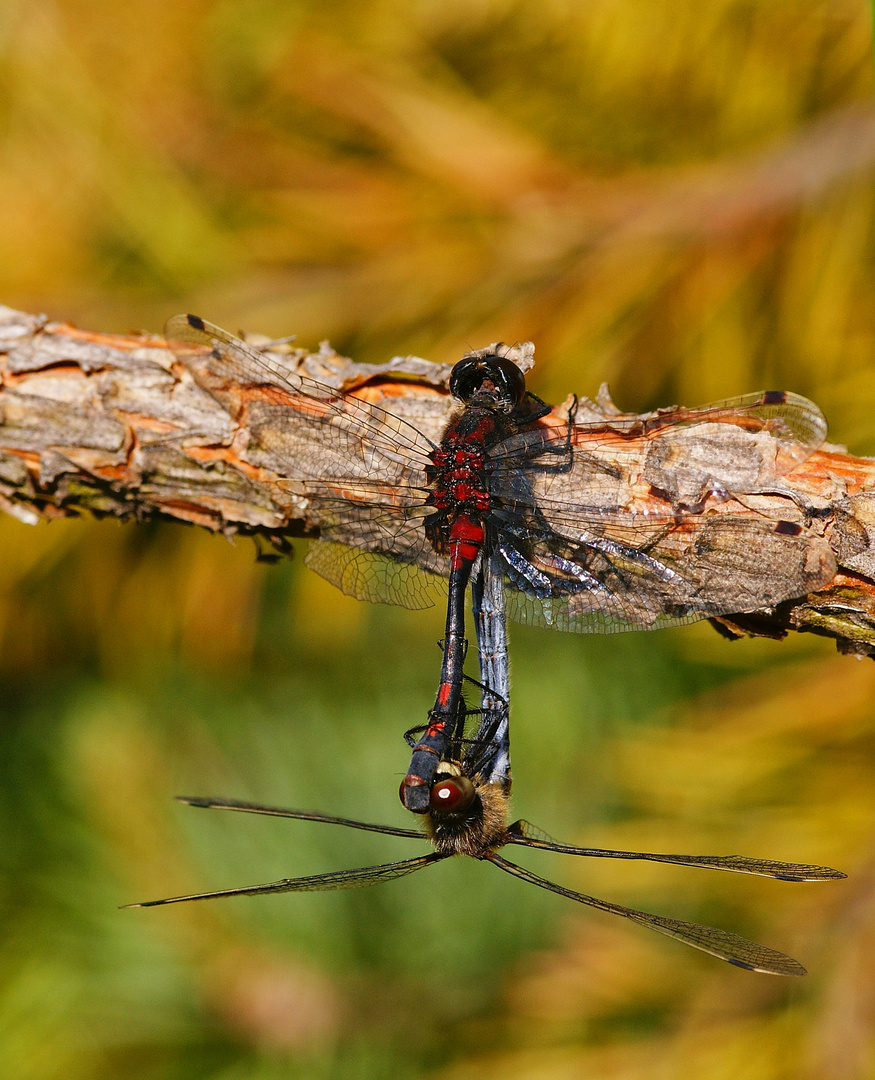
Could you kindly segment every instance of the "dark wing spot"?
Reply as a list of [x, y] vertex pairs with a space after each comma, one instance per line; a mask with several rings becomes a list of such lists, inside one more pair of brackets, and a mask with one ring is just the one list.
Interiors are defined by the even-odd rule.
[[204, 322], [200, 317], [190, 314], [189, 313], [186, 317], [190, 326], [200, 331], [205, 331], [205, 326]]
[[786, 521], [778, 521], [775, 526], [775, 532], [780, 535], [797, 536], [802, 533], [802, 526], [797, 523]]
[[785, 403], [787, 399], [787, 395], [785, 391], [780, 391], [774, 390], [770, 391], [764, 392], [762, 396], [762, 403], [769, 405], [776, 405]]

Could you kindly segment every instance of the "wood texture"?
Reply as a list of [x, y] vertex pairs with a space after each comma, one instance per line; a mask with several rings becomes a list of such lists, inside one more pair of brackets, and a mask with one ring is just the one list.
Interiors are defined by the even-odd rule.
[[[271, 439], [278, 437], [275, 429], [256, 430], [251, 419], [265, 413], [245, 403], [266, 402], [264, 385], [235, 387], [242, 408], [230, 411], [199, 387], [160, 337], [103, 335], [0, 307], [0, 506], [24, 522], [88, 512], [127, 520], [170, 519], [225, 533], [261, 536], [277, 552], [288, 550], [289, 537], [319, 536], [319, 522], [305, 502], [276, 483], [280, 475], [271, 465]], [[711, 620], [724, 634], [783, 637], [789, 631], [809, 631], [834, 638], [841, 652], [875, 656], [875, 462], [827, 445], [782, 476], [779, 491], [770, 482], [745, 500], [711, 498], [704, 508], [716, 523], [766, 515], [805, 523], [807, 533], [820, 543], [815, 589], [770, 607], [765, 593], [762, 611]], [[270, 353], [306, 375], [379, 406], [410, 422], [436, 443], [454, 405], [445, 385], [451, 368], [412, 357], [396, 358], [384, 365], [361, 365], [339, 356], [325, 345], [314, 355], [281, 343]], [[659, 480], [660, 488], [690, 494], [696, 473], [682, 444], [664, 459], [641, 458], [641, 475]], [[604, 388], [594, 401], [582, 400], [584, 418], [604, 422], [608, 435], [598, 441], [598, 453], [611, 454], [611, 429], [622, 432], [639, 419], [616, 411]], [[755, 585], [755, 563], [746, 550], [720, 552], [722, 558], [735, 560]], [[568, 415], [566, 402], [553, 410], [558, 424]], [[774, 572], [790, 548], [783, 545], [775, 554]], [[624, 436], [625, 455], [629, 458], [629, 438]]]

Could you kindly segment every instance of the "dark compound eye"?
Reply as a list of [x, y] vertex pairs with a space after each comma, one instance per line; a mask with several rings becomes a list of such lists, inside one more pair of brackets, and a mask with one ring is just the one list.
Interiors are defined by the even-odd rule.
[[473, 783], [467, 777], [459, 776], [437, 782], [432, 786], [430, 798], [430, 806], [432, 810], [447, 813], [459, 813], [469, 808], [473, 802], [476, 794]]
[[521, 370], [509, 359], [493, 354], [487, 354], [482, 356], [465, 358], [455, 365], [450, 377], [449, 388], [454, 397], [465, 403], [469, 402], [482, 390], [491, 387], [493, 399], [509, 410], [521, 403], [525, 395], [525, 379]]

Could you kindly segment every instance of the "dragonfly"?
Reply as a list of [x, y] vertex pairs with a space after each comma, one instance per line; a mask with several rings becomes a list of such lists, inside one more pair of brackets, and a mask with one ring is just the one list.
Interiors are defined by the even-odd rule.
[[[234, 799], [180, 797], [180, 801], [195, 807], [233, 811], [329, 824], [408, 839], [431, 841], [431, 852], [382, 864], [275, 881], [250, 886], [190, 894], [126, 905], [129, 909], [227, 897], [353, 889], [400, 878], [452, 857], [465, 856], [489, 863], [512, 876], [586, 906], [625, 919], [745, 969], [777, 975], [800, 976], [807, 972], [799, 962], [783, 953], [721, 929], [638, 910], [567, 888], [507, 859], [500, 851], [515, 846], [589, 858], [637, 860], [748, 874], [795, 882], [843, 879], [846, 875], [828, 867], [730, 855], [720, 856], [647, 853], [567, 845], [550, 840], [523, 819], [509, 823], [509, 801], [511, 785], [508, 708], [494, 688], [478, 684], [490, 706], [470, 710], [461, 695], [446, 756], [440, 760], [429, 788], [428, 811], [419, 819], [426, 831], [371, 823], [318, 812], [282, 808]], [[464, 734], [471, 721], [477, 726], [471, 735]]]
[[451, 370], [448, 390], [459, 405], [436, 437], [357, 391], [345, 392], [303, 374], [281, 358], [255, 348], [195, 315], [180, 315], [170, 319], [164, 332], [179, 362], [238, 422], [249, 444], [236, 447], [248, 470], [289, 499], [290, 515], [312, 539], [305, 564], [351, 596], [416, 608], [447, 602], [442, 663], [437, 696], [401, 787], [402, 803], [414, 813], [428, 814], [432, 782], [457, 726], [464, 679], [466, 594], [473, 573], [486, 561], [493, 562], [507, 596], [507, 613], [517, 621], [577, 632], [611, 632], [665, 627], [717, 616], [761, 611], [825, 585], [835, 573], [835, 560], [815, 521], [805, 520], [780, 480], [821, 445], [827, 428], [820, 410], [807, 399], [781, 390], [751, 395], [697, 409], [673, 408], [642, 417], [599, 414], [574, 397], [558, 414], [528, 390], [515, 350], [499, 344], [468, 353]]

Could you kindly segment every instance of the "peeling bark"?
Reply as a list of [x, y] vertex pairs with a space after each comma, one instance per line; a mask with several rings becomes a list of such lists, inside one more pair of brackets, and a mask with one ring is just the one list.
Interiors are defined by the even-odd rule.
[[[319, 536], [319, 520], [302, 500], [275, 482], [282, 476], [272, 465], [272, 448], [286, 436], [270, 418], [278, 403], [261, 388], [242, 385], [234, 391], [251, 406], [233, 413], [199, 387], [160, 337], [99, 334], [0, 307], [0, 507], [27, 523], [88, 512], [125, 520], [172, 519], [223, 533], [262, 536], [278, 551], [287, 550], [289, 537]], [[783, 566], [794, 548], [783, 538], [771, 566], [817, 583], [815, 589], [771, 607], [764, 591], [762, 610], [710, 620], [727, 636], [755, 635], [781, 638], [790, 630], [814, 632], [835, 639], [840, 652], [875, 656], [875, 461], [826, 446], [792, 468], [775, 471], [775, 441], [720, 424], [687, 445], [680, 430], [658, 440], [647, 437], [654, 420], [618, 413], [604, 389], [594, 401], [582, 400], [576, 419], [604, 423], [604, 433], [578, 457], [577, 482], [584, 482], [588, 460], [618, 458], [616, 486], [634, 512], [646, 508], [642, 487], [685, 504], [698, 497], [722, 537], [713, 558], [738, 570], [740, 589], [756, 589], [756, 564], [744, 547], [748, 533], [738, 528], [739, 548], [732, 549], [733, 525], [751, 517], [804, 523], [809, 542], [798, 549], [799, 567]], [[410, 356], [381, 365], [355, 364], [324, 345], [314, 354], [279, 343], [270, 353], [298, 371], [404, 418], [437, 443], [454, 405], [445, 385], [451, 369]], [[744, 499], [721, 499], [704, 489], [724, 482], [697, 463], [696, 452], [725, 463], [727, 489], [744, 482]], [[557, 424], [566, 422], [567, 402], [552, 411]], [[628, 433], [637, 427], [643, 432], [637, 451]]]

